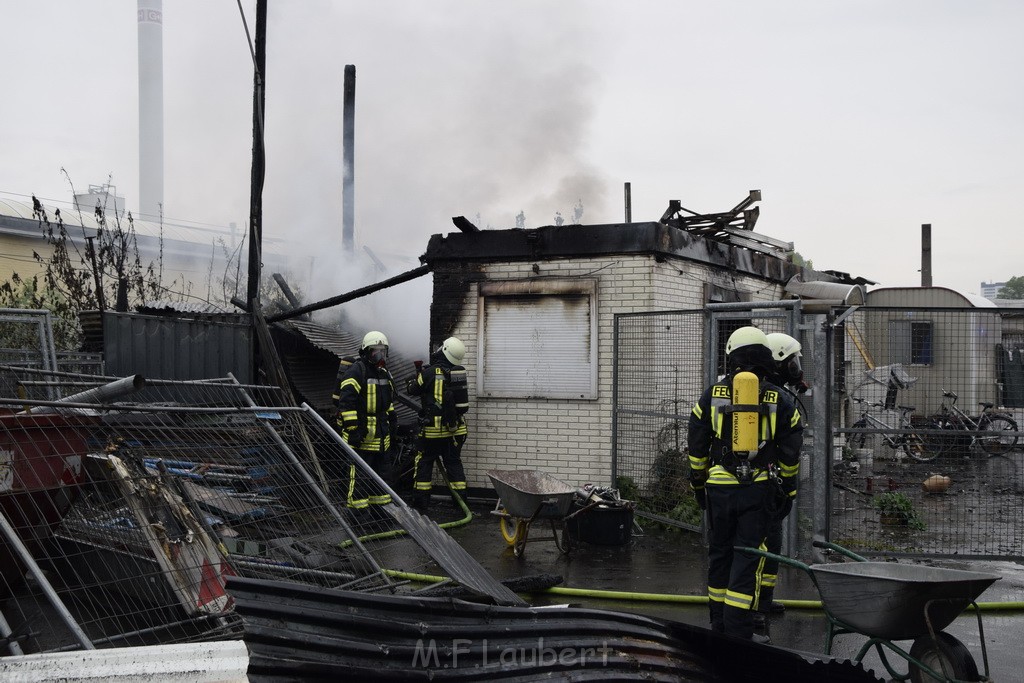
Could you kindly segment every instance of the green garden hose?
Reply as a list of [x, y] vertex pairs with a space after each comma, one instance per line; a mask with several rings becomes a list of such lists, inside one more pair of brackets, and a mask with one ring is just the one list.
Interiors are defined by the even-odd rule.
[[[556, 587], [536, 591], [537, 594], [556, 595], [636, 602], [660, 602], [682, 604], [705, 605], [708, 601], [707, 596], [652, 593]], [[432, 584], [451, 580], [446, 577], [421, 574], [385, 569], [385, 573], [394, 578]], [[1024, 610], [1024, 601], [1007, 601], [1003, 602], [976, 602], [979, 611], [1009, 611]], [[822, 602], [818, 600], [781, 599], [777, 600], [788, 609], [799, 609], [818, 610], [822, 609]]]

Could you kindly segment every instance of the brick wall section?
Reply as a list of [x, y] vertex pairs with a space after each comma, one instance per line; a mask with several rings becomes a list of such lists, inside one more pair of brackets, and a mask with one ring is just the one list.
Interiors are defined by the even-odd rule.
[[[611, 485], [614, 314], [661, 310], [700, 309], [704, 304], [704, 283], [709, 281], [753, 293], [754, 300], [772, 300], [781, 295], [781, 288], [748, 276], [725, 280], [706, 265], [682, 261], [658, 261], [647, 255], [625, 255], [621, 256], [529, 262], [496, 262], [470, 267], [457, 263], [435, 265], [431, 329], [432, 344], [453, 333], [467, 344], [467, 356], [464, 362], [470, 375], [469, 436], [463, 452], [469, 486], [490, 488], [487, 469], [538, 469], [573, 484]], [[478, 284], [481, 279], [493, 281], [539, 278], [595, 278], [598, 282], [598, 399], [590, 400], [477, 398], [476, 393], [476, 368], [478, 341]]]

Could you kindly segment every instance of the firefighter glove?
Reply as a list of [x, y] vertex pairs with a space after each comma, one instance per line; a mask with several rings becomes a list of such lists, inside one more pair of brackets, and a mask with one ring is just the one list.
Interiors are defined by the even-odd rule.
[[691, 468], [689, 477], [690, 483], [693, 489], [703, 488], [704, 485], [707, 480], [708, 476], [707, 470], [703, 469], [698, 470], [698, 469]]
[[354, 448], [360, 446], [365, 439], [368, 433], [366, 427], [357, 427], [350, 430], [346, 433], [347, 438], [346, 439], [347, 443]]
[[771, 487], [772, 491], [772, 495], [769, 504], [771, 516], [776, 520], [781, 520], [788, 516], [793, 506], [795, 495], [791, 495], [791, 487], [787, 486], [785, 482], [777, 482]]
[[786, 518], [791, 511], [795, 499], [791, 497], [788, 497], [780, 502], [777, 510], [775, 514], [775, 519], [782, 520]]
[[706, 491], [704, 487], [702, 487], [693, 489], [695, 499], [699, 508], [702, 510], [706, 510]]

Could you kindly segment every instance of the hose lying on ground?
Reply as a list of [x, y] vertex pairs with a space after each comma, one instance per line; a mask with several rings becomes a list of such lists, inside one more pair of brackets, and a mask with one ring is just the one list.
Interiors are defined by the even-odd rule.
[[[659, 602], [700, 605], [707, 604], [708, 596], [684, 595], [588, 589], [555, 586], [532, 592], [533, 594], [556, 595], [637, 602]], [[421, 574], [385, 569], [385, 573], [394, 578], [423, 583], [438, 583], [450, 580], [446, 577]], [[1006, 601], [1004, 602], [982, 602], [976, 603], [980, 611], [1009, 611], [1024, 610], [1024, 601]], [[786, 599], [775, 599], [789, 609], [807, 609], [818, 610], [822, 609], [822, 602], [818, 600]]]

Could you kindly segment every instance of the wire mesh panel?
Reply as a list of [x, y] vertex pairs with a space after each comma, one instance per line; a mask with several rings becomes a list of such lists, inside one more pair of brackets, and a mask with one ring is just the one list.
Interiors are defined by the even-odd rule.
[[[139, 404], [0, 400], [7, 410], [0, 417], [0, 498], [7, 527], [0, 543], [2, 569], [0, 636], [26, 652], [79, 647], [83, 638], [97, 646], [120, 646], [214, 638], [237, 633], [241, 627], [224, 586], [227, 575], [286, 580], [324, 587], [371, 591], [410, 590], [395, 576], [451, 574], [486, 593], [491, 587], [448, 542], [443, 532], [432, 536], [425, 522], [396, 498], [392, 504], [359, 509], [345, 507], [353, 475], [375, 500], [394, 494], [313, 410], [255, 400], [274, 398], [276, 389], [214, 381], [158, 383], [146, 387], [156, 399], [163, 390], [171, 400]], [[183, 388], [196, 400], [196, 405], [180, 405]], [[496, 590], [497, 599], [517, 600]]]
[[[56, 370], [57, 364], [51, 314], [44, 310], [28, 310], [0, 308], [0, 363], [13, 366], [39, 368], [47, 370]], [[4, 384], [6, 378], [0, 373], [0, 395], [15, 396], [14, 387]], [[51, 388], [48, 398], [56, 398]]]
[[724, 373], [725, 343], [732, 331], [744, 325], [756, 325], [767, 332], [783, 332], [792, 328], [790, 311], [768, 305], [752, 305], [748, 309], [726, 304], [725, 310], [664, 312], [620, 315], [616, 317], [615, 473], [617, 485], [635, 499], [644, 513], [669, 523], [699, 530], [702, 516], [690, 489], [687, 444], [687, 424], [692, 408], [708, 384], [708, 379]]
[[700, 525], [700, 512], [693, 501], [688, 481], [688, 464], [686, 452], [686, 427], [689, 414], [704, 387], [704, 375], [701, 340], [705, 337], [704, 311], [679, 312], [621, 315], [616, 317], [615, 420], [615, 480], [624, 498], [635, 499], [643, 512], [689, 526]]
[[1024, 512], [1024, 440], [1017, 435], [1023, 414], [1007, 387], [1017, 386], [1014, 365], [1005, 362], [1008, 348], [1014, 348], [1022, 328], [1022, 312], [999, 308], [870, 308], [862, 308], [837, 327], [835, 380], [832, 387], [834, 448], [832, 471], [830, 537], [838, 543], [865, 552], [1020, 558], [1024, 553], [1024, 527], [1018, 522]]

